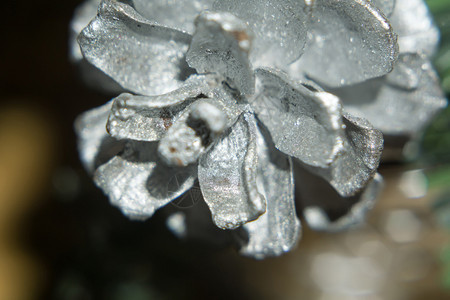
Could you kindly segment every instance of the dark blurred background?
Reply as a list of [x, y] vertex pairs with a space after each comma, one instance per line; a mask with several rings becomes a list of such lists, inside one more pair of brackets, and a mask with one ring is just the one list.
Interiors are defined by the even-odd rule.
[[[304, 299], [308, 300], [349, 299], [450, 299], [450, 194], [447, 187], [450, 180], [450, 109], [445, 110], [429, 128], [423, 142], [421, 156], [407, 164], [391, 164], [381, 168], [387, 187], [376, 208], [370, 213], [368, 224], [356, 230], [338, 234], [313, 233], [306, 229], [298, 250], [282, 257], [261, 262], [239, 257], [233, 247], [179, 241], [166, 229], [164, 216], [159, 212], [148, 222], [132, 222], [121, 215], [92, 183], [78, 161], [73, 123], [77, 114], [106, 102], [109, 97], [88, 88], [79, 79], [76, 68], [68, 61], [69, 22], [78, 0], [53, 1], [47, 0], [35, 1], [5, 1], [1, 19], [0, 77], [0, 300], [31, 299], [121, 299], [133, 300], [156, 299]], [[450, 0], [429, 0], [431, 8], [442, 31], [442, 47], [435, 61], [446, 91], [450, 93]]]

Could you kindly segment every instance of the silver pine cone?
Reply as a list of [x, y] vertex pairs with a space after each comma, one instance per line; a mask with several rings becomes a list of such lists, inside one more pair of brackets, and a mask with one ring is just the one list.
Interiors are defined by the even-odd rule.
[[[72, 23], [72, 58], [82, 69], [88, 83], [104, 90], [121, 94], [106, 104], [82, 114], [76, 122], [81, 160], [98, 185], [115, 205], [129, 218], [143, 220], [152, 216], [156, 210], [196, 189], [207, 206], [217, 228], [240, 230], [246, 238], [239, 238], [242, 254], [257, 258], [280, 255], [292, 249], [298, 241], [301, 230], [295, 207], [302, 212], [308, 225], [317, 230], [340, 230], [362, 221], [366, 211], [371, 208], [382, 184], [381, 176], [376, 173], [383, 149], [383, 133], [394, 149], [402, 146], [420, 132], [425, 125], [446, 103], [429, 59], [438, 44], [439, 34], [422, 0], [190, 0], [173, 1], [165, 0], [98, 1], [92, 0], [79, 7]], [[169, 227], [179, 235], [184, 235], [201, 222], [195, 207], [175, 212], [168, 220]]]

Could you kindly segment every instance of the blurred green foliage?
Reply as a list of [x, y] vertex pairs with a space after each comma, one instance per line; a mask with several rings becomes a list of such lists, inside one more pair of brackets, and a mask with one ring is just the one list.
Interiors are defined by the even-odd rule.
[[441, 46], [435, 60], [435, 64], [438, 71], [442, 78], [442, 84], [445, 91], [448, 95], [450, 92], [450, 0], [427, 0], [430, 10], [434, 16], [436, 24], [439, 26], [441, 33]]
[[450, 245], [448, 245], [442, 250], [441, 257], [441, 261], [443, 265], [444, 273], [442, 279], [443, 286], [448, 289], [450, 289]]
[[[443, 190], [440, 197], [434, 202], [432, 208], [437, 221], [441, 226], [450, 230], [450, 191], [448, 188], [450, 181], [450, 109], [448, 106], [444, 111], [439, 114], [425, 133], [422, 145], [423, 153], [423, 158], [427, 163], [440, 164], [441, 166], [436, 170], [428, 174], [430, 188], [439, 188]], [[439, 26], [441, 33], [441, 44], [438, 52], [434, 60], [435, 66], [441, 78], [442, 86], [448, 99], [450, 95], [450, 0], [427, 0], [430, 10], [434, 16], [436, 24]], [[450, 244], [442, 250], [441, 259], [443, 270], [442, 282], [445, 288], [450, 289]]]
[[[450, 107], [448, 107], [438, 115], [426, 131], [423, 138], [422, 149], [422, 159], [428, 163], [437, 164], [450, 164]], [[450, 96], [450, 0], [427, 0], [430, 9], [441, 32], [441, 44], [438, 52], [434, 60], [435, 66], [441, 78], [442, 86], [447, 96]], [[445, 178], [450, 178], [450, 166], [447, 174], [440, 172]], [[437, 177], [436, 179], [440, 181]]]

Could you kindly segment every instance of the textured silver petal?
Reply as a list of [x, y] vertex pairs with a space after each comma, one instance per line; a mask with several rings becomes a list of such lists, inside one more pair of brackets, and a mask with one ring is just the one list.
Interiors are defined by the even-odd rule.
[[178, 1], [170, 0], [130, 0], [137, 11], [139, 13], [147, 19], [165, 26], [192, 33], [194, 32], [194, 18], [202, 11], [211, 8], [212, 4], [215, 0], [176, 0]]
[[376, 79], [354, 86], [334, 90], [330, 91], [342, 99], [346, 111], [354, 115], [368, 119], [374, 127], [382, 131], [384, 135], [397, 136], [413, 136], [420, 132], [424, 127], [436, 114], [439, 110], [446, 106], [447, 102], [440, 87], [437, 75], [429, 61], [421, 55], [413, 54], [409, 55], [401, 55], [393, 72], [380, 79]]
[[303, 72], [315, 80], [330, 86], [337, 87], [356, 83], [384, 75], [392, 70], [398, 51], [396, 36], [393, 32], [389, 22], [380, 11], [364, 0], [315, 0], [312, 15], [312, 27], [308, 34], [308, 40], [304, 54], [300, 60], [290, 66], [289, 72], [293, 78], [297, 78]]
[[131, 139], [141, 141], [155, 141], [160, 140], [167, 131], [188, 107], [194, 102], [203, 98], [208, 99], [212, 99], [228, 117], [228, 126], [232, 125], [244, 108], [243, 104], [238, 103], [238, 98], [233, 95], [233, 91], [224, 85], [219, 78], [212, 76], [191, 75], [185, 82], [182, 87], [172, 92], [157, 96], [135, 96], [128, 94], [123, 94], [115, 99], [108, 121], [107, 128], [110, 135], [118, 139]]
[[270, 135], [263, 130], [262, 132], [257, 131], [257, 151], [258, 155], [257, 178], [259, 185], [259, 190], [266, 200], [267, 204], [266, 213], [261, 216], [256, 220], [248, 223], [243, 226], [248, 235], [248, 240], [240, 250], [241, 254], [259, 259], [274, 256], [278, 256], [291, 250], [295, 247], [301, 234], [301, 226], [296, 214], [294, 198], [294, 181], [292, 165], [292, 160], [287, 156], [276, 150], [270, 139]]
[[202, 77], [197, 76], [193, 76], [184, 83], [182, 87], [172, 92], [166, 94], [155, 96], [136, 96], [129, 94], [123, 94], [115, 99], [108, 121], [107, 129], [112, 136], [118, 139], [130, 139], [142, 141], [154, 141], [159, 140], [172, 125], [186, 107], [199, 98], [204, 97], [210, 89], [207, 83]]
[[70, 54], [70, 58], [73, 62], [77, 62], [83, 59], [83, 56], [80, 49], [79, 45], [77, 41], [77, 37], [81, 31], [85, 28], [96, 15], [97, 13], [97, 9], [101, 1], [102, 0], [87, 0], [76, 8], [72, 19], [70, 23], [70, 34], [69, 38]]
[[393, 13], [395, 6], [397, 0], [368, 0], [371, 4], [379, 9], [388, 17]]
[[251, 100], [251, 104], [259, 118], [269, 130], [277, 148], [283, 152], [299, 159], [304, 163], [313, 166], [326, 168], [334, 158], [336, 154], [342, 148], [341, 133], [342, 129], [341, 110], [340, 100], [329, 93], [313, 91], [303, 85], [292, 82], [283, 74], [273, 70], [259, 69], [256, 72], [258, 90], [255, 97]]
[[383, 148], [383, 135], [377, 130], [366, 120], [355, 117], [345, 113], [343, 119], [345, 127], [342, 138], [342, 147], [333, 160], [327, 168], [314, 168], [310, 166], [306, 166], [307, 169], [319, 175], [328, 181], [342, 197], [347, 197], [352, 196], [361, 191], [374, 176], [378, 167], [380, 161]]
[[199, 181], [203, 196], [211, 211], [214, 222], [218, 227], [225, 229], [235, 229], [241, 225], [258, 218], [261, 214], [265, 212], [265, 201], [258, 191], [256, 183], [256, 169], [258, 161], [256, 150], [256, 134], [255, 136], [256, 125], [253, 117], [251, 113], [243, 113], [238, 119], [235, 124], [226, 131], [223, 135], [200, 159], [198, 174]]
[[81, 162], [85, 168], [89, 173], [93, 173], [98, 166], [106, 162], [120, 151], [123, 149], [123, 142], [117, 140], [109, 136], [106, 130], [106, 123], [112, 104], [112, 100], [104, 105], [86, 112], [79, 116], [75, 122], [75, 128], [78, 138], [78, 148], [80, 155]]
[[248, 59], [248, 53], [251, 46], [252, 38], [247, 26], [244, 22], [228, 13], [221, 13], [205, 12], [198, 16], [195, 22], [196, 28], [186, 59], [190, 67], [194, 68], [200, 73], [204, 73], [215, 72], [222, 75], [243, 94], [252, 94], [254, 91], [254, 79], [253, 72]]
[[153, 142], [148, 143], [140, 142], [128, 142], [123, 153], [119, 156], [117, 156], [98, 168], [94, 176], [94, 181], [103, 191], [109, 198], [111, 203], [120, 208], [125, 215], [132, 219], [144, 220], [152, 216], [157, 209], [165, 205], [185, 192], [193, 186], [195, 178], [196, 167], [184, 168], [173, 168], [166, 166], [163, 162], [159, 161], [157, 153], [157, 143]]
[[81, 52], [80, 47], [77, 41], [77, 38], [80, 33], [97, 14], [97, 9], [101, 1], [99, 0], [90, 0], [86, 1], [76, 8], [70, 26], [69, 45], [70, 51], [69, 56], [71, 61], [76, 64], [79, 72], [84, 83], [92, 88], [108, 93], [115, 94], [123, 92], [123, 89], [110, 77], [85, 60]]
[[139, 94], [148, 95], [163, 94], [178, 88], [191, 71], [186, 64], [184, 57], [191, 39], [190, 35], [170, 28], [162, 27], [148, 21], [138, 14], [131, 6], [112, 0], [103, 0], [100, 5], [97, 17], [82, 31], [78, 39], [84, 57], [91, 63], [111, 77], [124, 88]]
[[247, 98], [242, 96], [239, 92], [234, 89], [230, 87], [227, 81], [221, 80], [218, 78], [216, 84], [212, 84], [213, 87], [208, 94], [208, 98], [214, 99], [217, 105], [220, 105], [221, 110], [225, 112], [229, 118], [229, 122], [227, 125], [228, 127], [235, 123], [237, 119], [243, 111], [248, 110], [248, 103]]
[[351, 197], [342, 197], [325, 181], [319, 177], [315, 176], [297, 165], [295, 169], [296, 179], [298, 186], [296, 190], [297, 204], [303, 211], [303, 216], [311, 229], [325, 231], [337, 231], [344, 230], [363, 223], [367, 213], [374, 205], [383, 187], [383, 181], [381, 175], [377, 174], [374, 177], [361, 192]]
[[108, 120], [108, 132], [114, 137], [121, 139], [130, 139], [142, 141], [158, 141], [172, 125], [174, 120], [193, 100], [193, 98], [175, 104], [164, 102], [168, 99], [165, 94], [164, 97], [158, 96], [152, 97], [140, 96], [136, 96], [129, 94], [121, 94], [119, 97], [115, 98], [111, 113]]
[[398, 34], [398, 38], [399, 48], [401, 53], [414, 53], [418, 52], [430, 55], [434, 54], [437, 49], [440, 36], [438, 28], [434, 23], [432, 17], [424, 0], [397, 0], [395, 9], [390, 19], [395, 32]]
[[276, 66], [283, 67], [299, 58], [303, 51], [306, 39], [307, 31], [307, 23], [309, 19], [306, 1], [288, 0], [278, 0], [274, 1], [262, 0], [250, 0], [246, 1], [226, 0], [217, 0], [213, 6], [213, 10], [229, 12], [241, 19], [246, 21], [250, 26], [255, 35], [254, 47], [251, 53], [251, 60], [254, 66]]

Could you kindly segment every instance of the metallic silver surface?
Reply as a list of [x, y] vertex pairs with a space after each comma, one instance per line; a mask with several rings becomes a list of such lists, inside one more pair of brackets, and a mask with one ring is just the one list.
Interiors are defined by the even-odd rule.
[[[130, 141], [126, 145], [124, 152], [118, 156], [116, 156], [109, 161], [98, 168], [94, 175], [94, 181], [104, 192], [109, 197], [111, 204], [120, 208], [123, 213], [131, 219], [144, 220], [152, 216], [157, 209], [167, 204], [191, 188], [196, 177], [196, 167], [192, 166], [188, 168], [173, 168], [166, 165], [160, 161], [156, 152], [158, 144], [154, 142], [134, 142]], [[173, 179], [175, 175], [176, 180]]]
[[258, 157], [257, 173], [258, 191], [265, 197], [267, 204], [266, 213], [257, 219], [244, 225], [243, 228], [248, 234], [248, 241], [244, 243], [240, 250], [241, 254], [259, 259], [274, 256], [278, 256], [291, 250], [296, 246], [301, 234], [301, 226], [296, 214], [294, 198], [294, 183], [292, 163], [292, 159], [284, 155], [276, 149], [270, 139], [270, 135], [259, 128], [256, 132], [256, 141]]
[[109, 117], [107, 126], [109, 134], [118, 139], [130, 139], [142, 141], [156, 141], [160, 139], [187, 106], [193, 102], [203, 93], [207, 93], [210, 89], [206, 81], [200, 76], [192, 76], [178, 89], [172, 92], [166, 94], [155, 96], [139, 96], [128, 94], [123, 94], [115, 99]]
[[302, 53], [306, 41], [307, 25], [309, 18], [306, 1], [290, 0], [249, 0], [245, 1], [227, 0], [216, 0], [213, 6], [213, 10], [228, 12], [247, 22], [255, 35], [254, 45], [250, 55], [253, 66], [278, 66], [283, 67], [299, 58]]
[[440, 36], [439, 31], [432, 18], [432, 17], [424, 0], [397, 0], [396, 3], [395, 9], [391, 17], [391, 23], [394, 30], [398, 35], [399, 48], [401, 53], [423, 53], [427, 55], [431, 55], [435, 53], [438, 45]]
[[[110, 135], [118, 139], [132, 139], [142, 141], [155, 141], [159, 140], [173, 123], [175, 118], [194, 100], [179, 98], [174, 94], [179, 92], [178, 91], [161, 96], [136, 96], [126, 93], [114, 99], [114, 103], [110, 114], [108, 120], [107, 128]], [[169, 100], [181, 100], [177, 102], [164, 100]]]
[[381, 10], [385, 15], [385, 16], [390, 17], [392, 14], [394, 10], [395, 6], [397, 0], [368, 0], [371, 4]]
[[214, 0], [139, 0], [130, 0], [137, 12], [147, 19], [155, 22], [161, 25], [187, 32], [192, 34], [194, 31], [194, 18], [202, 11], [211, 8]]
[[202, 73], [215, 72], [222, 75], [228, 79], [230, 84], [234, 86], [244, 94], [253, 94], [254, 90], [254, 75], [248, 59], [248, 54], [250, 50], [252, 42], [252, 35], [245, 23], [229, 13], [218, 13], [206, 12], [199, 15], [195, 20], [196, 30], [186, 57], [189, 66], [196, 69], [198, 73]]
[[210, 134], [218, 135], [224, 131], [227, 127], [228, 117], [221, 109], [217, 107], [214, 100], [208, 101], [198, 101], [191, 106], [190, 113], [190, 119], [196, 122], [198, 121], [203, 123], [206, 129], [210, 131]]
[[110, 93], [114, 95], [118, 93], [123, 92], [123, 88], [107, 75], [88, 62], [86, 60], [81, 52], [80, 47], [77, 41], [77, 38], [80, 33], [90, 22], [97, 14], [98, 7], [101, 1], [99, 0], [88, 0], [77, 7], [75, 11], [70, 25], [69, 40], [69, 57], [72, 63], [76, 65], [84, 83], [90, 87], [106, 93]]
[[219, 107], [214, 99], [208, 100], [202, 99], [197, 101], [188, 108], [183, 113], [167, 131], [160, 141], [158, 147], [158, 153], [168, 165], [183, 167], [196, 163], [200, 156], [218, 137], [227, 127], [229, 119], [228, 115], [222, 110]]
[[254, 119], [251, 113], [244, 113], [238, 118], [237, 122], [226, 131], [221, 139], [216, 142], [202, 157], [199, 162], [198, 173], [199, 181], [203, 196], [211, 211], [214, 222], [218, 227], [225, 229], [234, 229], [248, 222], [256, 219], [265, 212], [266, 203], [264, 198], [259, 192], [257, 187], [256, 176], [258, 159], [256, 149], [256, 139]]
[[299, 61], [290, 66], [289, 74], [295, 78], [300, 74], [305, 73], [313, 79], [328, 86], [337, 87], [353, 84], [384, 75], [392, 70], [397, 54], [396, 36], [392, 30], [390, 23], [380, 11], [364, 0], [315, 0], [312, 12], [312, 21], [311, 28], [308, 32], [308, 41], [303, 55]]
[[356, 116], [368, 119], [374, 127], [382, 131], [384, 135], [413, 137], [418, 134], [447, 103], [439, 84], [439, 80], [430, 62], [423, 56], [416, 54], [400, 55], [400, 57], [393, 72], [383, 78], [371, 80], [361, 84], [330, 91], [341, 98], [346, 111]]
[[80, 47], [77, 41], [77, 38], [79, 34], [90, 22], [97, 14], [97, 9], [101, 1], [102, 0], [88, 0], [83, 3], [76, 8], [74, 12], [73, 17], [70, 23], [69, 49], [70, 53], [69, 57], [73, 62], [77, 62], [83, 59], [83, 56], [81, 52]]
[[223, 78], [215, 76], [209, 76], [193, 75], [185, 81], [182, 87], [172, 92], [157, 96], [137, 96], [126, 93], [121, 95], [115, 99], [108, 120], [107, 128], [110, 135], [118, 139], [130, 139], [142, 141], [159, 141], [174, 123], [187, 110], [191, 110], [190, 105], [197, 101], [202, 100], [212, 101], [226, 116], [224, 120], [225, 124], [211, 124], [219, 120], [221, 116], [213, 115], [209, 115], [212, 111], [203, 112], [202, 109], [196, 111], [194, 117], [197, 118], [214, 119], [209, 121], [211, 129], [218, 132], [222, 130], [220, 127], [227, 127], [233, 124], [246, 105], [237, 101], [233, 95], [232, 90], [223, 88], [222, 82]]
[[202, 137], [197, 134], [196, 130], [188, 125], [188, 123], [190, 112], [186, 110], [177, 121], [168, 129], [167, 133], [163, 136], [158, 145], [158, 153], [165, 163], [171, 166], [185, 167], [191, 164], [196, 163], [200, 156], [205, 150], [206, 148], [202, 141]]
[[118, 82], [125, 89], [144, 95], [155, 95], [169, 92], [178, 88], [190, 72], [184, 58], [191, 39], [190, 35], [170, 28], [159, 26], [143, 18], [131, 6], [112, 0], [104, 0], [100, 5], [98, 15], [81, 33], [78, 39], [84, 58]]
[[117, 140], [109, 136], [106, 130], [105, 125], [112, 106], [112, 101], [111, 101], [99, 107], [86, 112], [79, 116], [78, 117], [75, 122], [75, 128], [78, 138], [78, 148], [80, 155], [80, 159], [85, 169], [92, 174], [99, 165], [104, 163], [121, 151], [123, 147], [123, 142]]
[[341, 119], [341, 107], [339, 99], [332, 95], [322, 92], [314, 92], [302, 85], [291, 81], [287, 76], [274, 70], [259, 69], [255, 72], [258, 80], [258, 91], [251, 103], [257, 115], [269, 130], [277, 148], [288, 155], [296, 157], [304, 163], [312, 166], [325, 168], [333, 161], [336, 154], [342, 147], [340, 132], [343, 125]]
[[[93, 174], [95, 182], [123, 213], [131, 218], [143, 220], [170, 202], [176, 207], [187, 197], [195, 195], [190, 210], [172, 213], [167, 225], [180, 237], [194, 236], [228, 241], [229, 232], [217, 229], [235, 229], [232, 234], [243, 233], [247, 238], [239, 238], [242, 254], [260, 259], [285, 253], [296, 245], [301, 229], [295, 210], [293, 165], [297, 166], [295, 172], [297, 201], [308, 223], [313, 229], [337, 231], [361, 221], [365, 213], [373, 204], [381, 185], [381, 178], [376, 173], [383, 146], [382, 134], [360, 116], [367, 117], [387, 134], [414, 135], [445, 103], [427, 56], [435, 45], [434, 27], [429, 19], [410, 25], [416, 15], [429, 18], [422, 1], [393, 0], [317, 0], [313, 1], [273, 0], [200, 0], [192, 1], [152, 0], [102, 0], [96, 18], [81, 32], [78, 39], [86, 62], [90, 63], [118, 82], [127, 91], [103, 106], [83, 114], [76, 122], [82, 164]], [[77, 12], [72, 26], [74, 35], [92, 14], [93, 0]], [[387, 18], [391, 13], [402, 40], [400, 51], [414, 50], [412, 54], [402, 54], [391, 73], [398, 50], [396, 37]], [[101, 81], [107, 77], [94, 75]]]
[[340, 133], [341, 141], [341, 147], [335, 154], [334, 158], [327, 167], [323, 168], [303, 165], [310, 171], [318, 175], [327, 180], [342, 197], [347, 197], [355, 195], [362, 190], [375, 175], [381, 156], [383, 148], [383, 137], [380, 131], [373, 128], [370, 123], [365, 120], [345, 114], [343, 118], [343, 127]]

